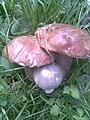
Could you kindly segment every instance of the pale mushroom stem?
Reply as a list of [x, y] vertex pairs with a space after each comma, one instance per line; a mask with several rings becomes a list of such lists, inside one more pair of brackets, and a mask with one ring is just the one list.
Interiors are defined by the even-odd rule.
[[55, 59], [59, 66], [63, 69], [64, 72], [64, 76], [70, 69], [72, 64], [72, 60], [73, 58], [63, 54], [59, 53], [54, 53], [55, 55]]
[[63, 72], [61, 67], [55, 62], [54, 63], [47, 65], [41, 66], [43, 67], [35, 68], [33, 71], [33, 77], [36, 84], [38, 86], [42, 89], [43, 89], [45, 93], [49, 94], [53, 92], [55, 88], [57, 88], [61, 83], [64, 78], [64, 72]]

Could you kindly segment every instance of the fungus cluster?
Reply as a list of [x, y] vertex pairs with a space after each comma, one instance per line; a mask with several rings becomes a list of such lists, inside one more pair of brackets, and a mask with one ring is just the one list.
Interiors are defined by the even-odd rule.
[[[71, 25], [65, 24], [61, 24], [57, 23], [59, 24], [50, 24], [43, 27], [37, 29], [35, 33], [35, 36], [30, 35], [26, 36], [21, 36], [14, 39], [9, 42], [7, 46], [3, 49], [3, 55], [4, 57], [9, 59], [10, 61], [26, 67], [25, 69], [26, 75], [32, 74], [34, 81], [40, 88], [44, 90], [44, 92], [49, 93], [53, 92], [53, 90], [59, 86], [64, 78], [66, 73], [69, 71], [72, 63], [72, 58], [88, 58], [90, 55], [90, 36], [83, 30], [77, 27]], [[28, 78], [31, 80], [29, 76]], [[32, 69], [32, 73], [31, 71]]]

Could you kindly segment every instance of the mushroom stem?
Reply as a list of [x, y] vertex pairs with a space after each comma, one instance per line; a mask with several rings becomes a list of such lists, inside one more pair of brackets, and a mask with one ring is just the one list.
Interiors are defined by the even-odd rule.
[[24, 68], [25, 73], [26, 77], [26, 79], [27, 77], [29, 81], [33, 82], [33, 68], [31, 68], [27, 66], [27, 67]]
[[72, 62], [72, 59], [74, 59], [69, 56], [59, 53], [54, 53], [55, 55], [55, 59], [58, 64], [64, 71], [64, 73], [66, 73], [70, 70]]
[[57, 88], [61, 83], [64, 78], [64, 76], [65, 74], [63, 70], [62, 72], [62, 68], [56, 63], [54, 63], [52, 64], [47, 65], [37, 68], [36, 67], [33, 71], [33, 77], [36, 84], [38, 86], [42, 89], [44, 90], [44, 92], [48, 94], [53, 92], [55, 88]]

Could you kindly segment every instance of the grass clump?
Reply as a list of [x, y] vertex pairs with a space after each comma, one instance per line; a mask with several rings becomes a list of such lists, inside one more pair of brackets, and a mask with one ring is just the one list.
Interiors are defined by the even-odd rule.
[[54, 23], [62, 23], [71, 24], [77, 26], [78, 26], [83, 29], [85, 29], [90, 35], [90, 7], [88, 3], [88, 1], [84, 0], [1, 0], [0, 3], [0, 120], [90, 120], [90, 65], [89, 61], [85, 60], [74, 60], [72, 66], [70, 73], [67, 76], [65, 80], [60, 87], [55, 90], [50, 96], [45, 95], [39, 88], [35, 86], [35, 84], [29, 82], [26, 78], [23, 67], [13, 64], [6, 60], [2, 57], [2, 50], [5, 45], [7, 45], [8, 41], [17, 36], [28, 34], [33, 34], [37, 27], [44, 26], [45, 24]]

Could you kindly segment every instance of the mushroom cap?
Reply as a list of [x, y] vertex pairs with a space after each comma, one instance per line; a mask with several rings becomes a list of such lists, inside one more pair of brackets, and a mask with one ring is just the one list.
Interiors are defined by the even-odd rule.
[[39, 67], [43, 65], [50, 64], [52, 62], [50, 57], [47, 53], [46, 51], [41, 48], [40, 47], [37, 40], [35, 36], [31, 36], [32, 35], [28, 36], [21, 36], [14, 39], [9, 42], [7, 46], [3, 49], [3, 56], [7, 58], [12, 62], [14, 62], [23, 66], [24, 66], [35, 67], [33, 66]]
[[38, 40], [41, 47], [47, 50], [48, 50], [64, 54], [68, 55], [72, 57], [79, 58], [85, 58], [90, 56], [90, 36], [83, 30], [79, 28], [72, 25], [65, 24], [61, 24], [57, 23], [59, 24], [50, 24], [45, 26], [41, 28], [38, 28], [35, 33], [36, 36]]

